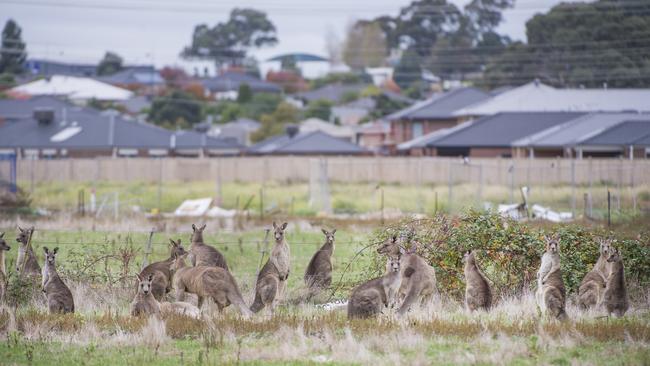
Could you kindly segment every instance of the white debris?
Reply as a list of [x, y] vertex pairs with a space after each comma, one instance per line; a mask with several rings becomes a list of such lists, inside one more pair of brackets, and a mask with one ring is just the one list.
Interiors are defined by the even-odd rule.
[[212, 202], [212, 198], [200, 198], [202, 199], [187, 200], [183, 201], [181, 205], [174, 211], [174, 216], [179, 217], [197, 217], [204, 216], [208, 210]]

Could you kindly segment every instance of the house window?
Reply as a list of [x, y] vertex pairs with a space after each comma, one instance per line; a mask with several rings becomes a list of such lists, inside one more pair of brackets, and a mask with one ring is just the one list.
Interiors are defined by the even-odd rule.
[[412, 125], [412, 138], [416, 138], [422, 136], [423, 134], [423, 126], [421, 122], [414, 122]]

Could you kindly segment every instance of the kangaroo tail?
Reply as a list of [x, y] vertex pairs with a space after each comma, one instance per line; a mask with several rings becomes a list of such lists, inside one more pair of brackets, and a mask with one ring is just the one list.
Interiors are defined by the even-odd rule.
[[257, 313], [258, 312], [264, 308], [264, 303], [263, 303], [260, 295], [259, 292], [256, 291], [254, 301], [250, 307], [250, 311], [253, 313]]

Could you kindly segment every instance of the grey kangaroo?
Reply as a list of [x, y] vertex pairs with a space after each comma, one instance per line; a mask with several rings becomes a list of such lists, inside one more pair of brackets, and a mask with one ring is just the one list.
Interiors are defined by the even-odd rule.
[[161, 301], [165, 295], [171, 291], [172, 284], [171, 281], [172, 275], [170, 267], [176, 257], [184, 255], [187, 253], [181, 243], [181, 238], [176, 241], [170, 239], [170, 256], [167, 260], [152, 263], [145, 267], [140, 273], [140, 277], [145, 278], [150, 275], [153, 275], [152, 279], [153, 279], [151, 291], [156, 300]]
[[16, 239], [20, 244], [18, 253], [18, 257], [16, 261], [16, 269], [19, 274], [37, 278], [41, 276], [41, 269], [38, 263], [38, 261], [31, 244], [31, 240], [34, 231], [34, 227], [27, 229], [23, 229], [18, 226], [19, 234]]
[[45, 257], [45, 265], [43, 269], [42, 280], [42, 289], [46, 296], [50, 313], [70, 313], [74, 312], [74, 300], [70, 290], [59, 276], [56, 269], [56, 256], [59, 248], [55, 248], [52, 252], [46, 247], [44, 247]]
[[273, 221], [274, 236], [275, 242], [269, 258], [261, 270], [257, 277], [254, 302], [251, 306], [251, 311], [256, 313], [266, 307], [272, 312], [280, 299], [285, 295], [286, 285], [290, 270], [290, 249], [285, 237], [285, 231], [288, 225], [286, 222], [279, 226]]
[[400, 255], [390, 255], [388, 261], [386, 268], [386, 273], [384, 276], [370, 280], [353, 289], [348, 302], [348, 319], [361, 318], [369, 318], [381, 313], [384, 308], [392, 308], [396, 303], [400, 286], [402, 281]]
[[330, 232], [324, 229], [321, 230], [325, 236], [325, 242], [321, 248], [313, 255], [308, 265], [304, 275], [304, 281], [309, 290], [312, 295], [322, 290], [327, 288], [331, 285], [332, 277], [332, 256], [335, 246], [335, 237], [336, 229], [334, 229]]
[[226, 270], [229, 270], [228, 266], [224, 257], [217, 249], [205, 243], [203, 239], [203, 232], [207, 225], [205, 224], [198, 228], [193, 224], [192, 226], [193, 232], [191, 236], [191, 242], [189, 259], [193, 266], [213, 266], [222, 268]]
[[585, 275], [579, 287], [578, 294], [578, 304], [583, 310], [598, 305], [602, 301], [602, 297], [605, 291], [606, 284], [606, 280], [608, 276], [607, 269], [607, 262], [611, 248], [611, 240], [602, 240], [600, 244], [600, 255], [592, 270]]

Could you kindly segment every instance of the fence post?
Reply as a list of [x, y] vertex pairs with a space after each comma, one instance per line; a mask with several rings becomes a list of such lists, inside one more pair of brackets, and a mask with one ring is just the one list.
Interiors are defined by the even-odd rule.
[[611, 196], [609, 188], [608, 187], [607, 194], [607, 219], [608, 227], [611, 226]]
[[453, 159], [449, 158], [449, 171], [448, 192], [448, 212], [451, 212], [453, 197], [453, 171], [452, 160]]
[[264, 189], [263, 184], [260, 188], [260, 220], [264, 220], [264, 193], [263, 191]]
[[148, 264], [149, 255], [152, 253], [152, 240], [155, 230], [156, 229], [152, 228], [149, 234], [149, 236], [146, 247], [144, 253], [144, 257], [141, 270], [145, 268]]
[[571, 204], [572, 214], [574, 218], [576, 214], [576, 185], [575, 158], [571, 157], [571, 189], [572, 193]]
[[514, 160], [512, 160], [509, 168], [510, 176], [510, 203], [513, 204], [514, 202], [514, 197], [515, 181], [515, 177], [514, 179], [515, 173], [515, 167]]

